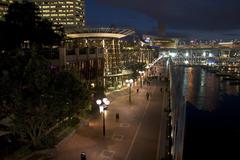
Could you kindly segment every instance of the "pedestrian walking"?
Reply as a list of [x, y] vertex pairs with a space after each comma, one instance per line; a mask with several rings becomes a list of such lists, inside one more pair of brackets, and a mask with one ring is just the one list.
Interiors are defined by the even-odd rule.
[[119, 119], [119, 113], [116, 113], [116, 121], [120, 120]]
[[148, 92], [146, 94], [146, 99], [149, 100], [149, 96], [150, 96]]

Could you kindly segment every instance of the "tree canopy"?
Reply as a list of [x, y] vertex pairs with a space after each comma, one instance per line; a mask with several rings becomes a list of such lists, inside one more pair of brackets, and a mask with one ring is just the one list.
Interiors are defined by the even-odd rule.
[[139, 71], [144, 71], [145, 69], [146, 63], [140, 62], [132, 62], [127, 64], [124, 66], [128, 69], [132, 70], [133, 72], [132, 77], [133, 79], [137, 79], [137, 78], [139, 75]]
[[22, 56], [9, 56], [7, 62], [18, 62], [13, 66], [5, 67], [1, 67], [1, 77], [0, 86], [3, 87], [0, 91], [0, 106], [3, 111], [12, 117], [13, 127], [13, 131], [24, 140], [36, 147], [40, 145], [42, 140], [46, 135], [51, 127], [53, 127], [67, 117], [72, 117], [90, 105], [90, 93], [82, 82], [78, 80], [75, 76], [68, 72], [62, 71], [55, 73], [51, 70], [50, 63], [43, 57], [34, 53], [32, 56], [25, 61], [20, 60]]
[[[40, 17], [38, 8], [34, 3], [26, 2], [22, 3], [15, 2], [9, 6], [8, 12], [5, 16], [5, 20], [0, 21], [0, 57], [1, 61], [0, 66], [0, 118], [7, 116], [12, 119], [12, 131], [24, 141], [35, 147], [40, 146], [43, 140], [51, 130], [51, 129], [68, 117], [72, 117], [83, 110], [90, 106], [91, 98], [89, 90], [86, 88], [84, 83], [82, 82], [71, 73], [59, 70], [60, 71], [53, 70], [49, 61], [39, 54], [39, 48], [46, 46], [52, 46], [60, 43], [64, 35], [64, 33], [61, 26], [54, 26], [58, 29], [53, 31], [53, 23]], [[22, 45], [26, 42], [30, 44], [30, 50], [23, 50]]]
[[5, 16], [3, 21], [0, 21], [0, 50], [12, 50], [17, 48], [21, 48], [24, 43], [29, 43], [32, 48], [32, 46], [37, 47], [57, 45], [62, 41], [64, 33], [62, 29], [58, 27], [55, 27], [59, 30], [53, 31], [53, 23], [46, 19], [44, 19], [40, 16], [40, 12], [38, 7], [33, 3], [24, 1], [23, 3], [14, 2], [10, 5], [7, 13]]

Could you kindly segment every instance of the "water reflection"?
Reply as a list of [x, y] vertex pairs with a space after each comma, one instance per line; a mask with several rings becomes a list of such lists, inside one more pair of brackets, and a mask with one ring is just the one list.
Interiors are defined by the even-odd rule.
[[182, 93], [186, 95], [188, 101], [187, 105], [186, 120], [186, 128], [184, 144], [184, 160], [195, 160], [222, 159], [225, 157], [229, 157], [224, 159], [236, 159], [232, 157], [238, 157], [238, 148], [232, 147], [235, 145], [240, 143], [240, 129], [239, 125], [240, 121], [240, 100], [238, 95], [239, 91], [239, 85], [230, 85], [228, 81], [224, 80], [213, 73], [209, 73], [200, 68], [177, 68], [176, 66], [175, 71], [183, 80], [178, 82], [183, 84]]
[[191, 68], [193, 67], [187, 67], [189, 68], [184, 68], [183, 77], [183, 95], [185, 95], [186, 96], [188, 101], [198, 108], [198, 109], [203, 110], [211, 111], [215, 109], [218, 104], [220, 98], [224, 93], [232, 95], [237, 95], [238, 92], [240, 87], [236, 85], [231, 85], [226, 81], [222, 81], [222, 79], [214, 74], [215, 73], [209, 73], [199, 67]]

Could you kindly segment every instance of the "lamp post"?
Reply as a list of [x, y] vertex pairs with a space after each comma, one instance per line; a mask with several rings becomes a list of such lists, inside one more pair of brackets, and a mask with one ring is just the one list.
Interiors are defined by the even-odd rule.
[[147, 78], [149, 73], [148, 74], [150, 66], [150, 65], [148, 65], [145, 67], [147, 71], [146, 75], [147, 73]]
[[96, 102], [99, 106], [100, 113], [102, 114], [103, 126], [103, 136], [105, 136], [105, 111], [107, 110], [108, 106], [110, 103], [110, 101], [106, 98], [101, 99], [103, 100], [100, 99], [96, 100]]
[[129, 103], [131, 103], [131, 89], [133, 81], [133, 79], [129, 79], [129, 81], [127, 78], [126, 82], [129, 87]]
[[141, 82], [140, 86], [142, 89], [143, 83], [143, 79], [142, 79], [144, 75], [144, 71], [139, 71], [140, 77], [140, 84]]

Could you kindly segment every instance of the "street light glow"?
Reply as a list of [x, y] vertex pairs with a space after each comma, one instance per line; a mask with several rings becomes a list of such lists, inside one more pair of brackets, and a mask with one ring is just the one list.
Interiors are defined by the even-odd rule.
[[104, 110], [104, 106], [102, 105], [99, 106], [100, 113], [102, 113]]
[[175, 57], [177, 56], [177, 53], [172, 53], [174, 52], [168, 54], [170, 55], [170, 56], [174, 58]]
[[107, 98], [103, 98], [102, 100], [105, 105], [108, 100]]
[[91, 83], [91, 87], [94, 88], [95, 86], [95, 84], [93, 83]]
[[203, 55], [203, 57], [206, 57], [206, 52], [204, 50]]
[[130, 80], [126, 80], [127, 85], [129, 88], [129, 103], [131, 103], [131, 89], [133, 81], [133, 79], [128, 79]]
[[145, 72], [143, 71], [139, 71], [140, 77], [141, 89], [143, 85], [143, 80], [142, 79], [144, 75]]
[[108, 106], [110, 103], [110, 101], [106, 98], [104, 99], [106, 99], [104, 103], [104, 104]]
[[105, 111], [110, 103], [110, 102], [106, 97], [101, 100], [100, 99], [96, 100], [96, 102], [99, 106], [99, 110], [102, 115], [103, 121], [103, 136], [105, 136], [105, 129], [106, 131], [105, 126], [105, 115], [106, 111]]
[[102, 102], [99, 98], [97, 101], [96, 99], [96, 103], [99, 105], [101, 105]]

